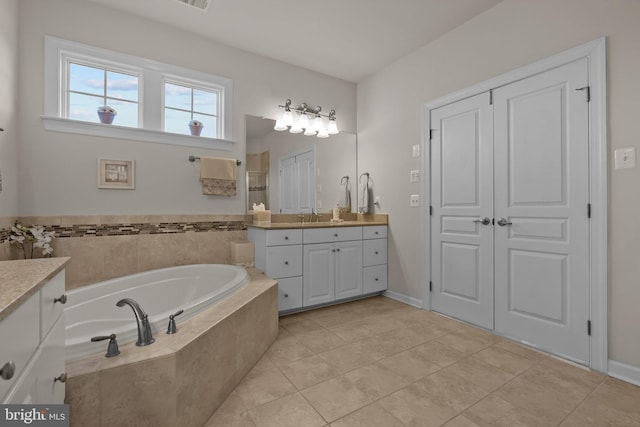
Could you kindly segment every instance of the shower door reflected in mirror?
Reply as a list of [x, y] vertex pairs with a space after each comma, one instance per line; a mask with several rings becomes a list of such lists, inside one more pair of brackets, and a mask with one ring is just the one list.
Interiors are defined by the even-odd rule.
[[[280, 212], [283, 207], [281, 201], [287, 200], [287, 195], [281, 193], [279, 171], [279, 161], [293, 154], [315, 149], [315, 212], [327, 212], [338, 205], [342, 207], [348, 206], [347, 192], [350, 196], [350, 212], [357, 211], [357, 190], [356, 135], [343, 132], [325, 139], [286, 132], [278, 132], [273, 129], [276, 121], [253, 116], [246, 116], [247, 147], [247, 200], [248, 204], [247, 209], [251, 210], [256, 197], [266, 195], [264, 203], [274, 213]], [[251, 178], [250, 172], [266, 173], [265, 193], [261, 193], [261, 178]]]

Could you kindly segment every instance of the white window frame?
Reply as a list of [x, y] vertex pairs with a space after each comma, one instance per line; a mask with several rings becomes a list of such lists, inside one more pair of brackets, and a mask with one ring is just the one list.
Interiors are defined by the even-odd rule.
[[[232, 137], [232, 113], [233, 85], [230, 79], [177, 66], [91, 46], [50, 36], [45, 36], [44, 93], [44, 112], [42, 119], [46, 130], [151, 142], [232, 151], [234, 144]], [[68, 63], [70, 59], [86, 64], [134, 73], [139, 76], [138, 128], [120, 126], [67, 119], [67, 109]], [[220, 138], [211, 138], [164, 132], [164, 80], [176, 82], [182, 82], [186, 85], [205, 88], [212, 88], [220, 92], [218, 111], [219, 132]]]
[[[200, 90], [210, 92], [215, 92], [217, 96], [216, 114], [217, 130], [217, 134], [223, 134], [224, 130], [224, 104], [225, 90], [223, 86], [188, 79], [181, 76], [164, 74], [161, 87], [162, 89], [162, 128], [164, 130], [165, 108], [176, 109], [173, 107], [166, 107], [165, 100], [165, 84], [173, 84], [187, 87], [193, 90]], [[191, 107], [193, 114], [193, 104]]]

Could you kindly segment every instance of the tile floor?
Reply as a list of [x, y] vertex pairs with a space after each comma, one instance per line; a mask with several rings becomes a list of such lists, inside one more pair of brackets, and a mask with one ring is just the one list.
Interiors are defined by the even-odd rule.
[[280, 337], [210, 419], [205, 426], [228, 427], [315, 427], [400, 427], [404, 426], [491, 427], [559, 426], [566, 427], [640, 426], [640, 388], [569, 364], [480, 330], [436, 314], [416, 309], [384, 297], [376, 297], [280, 318]]

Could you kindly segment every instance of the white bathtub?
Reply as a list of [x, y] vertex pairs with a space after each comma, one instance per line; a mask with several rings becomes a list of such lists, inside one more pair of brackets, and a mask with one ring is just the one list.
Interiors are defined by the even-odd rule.
[[129, 275], [86, 286], [67, 292], [68, 301], [65, 309], [66, 323], [66, 359], [69, 360], [106, 350], [107, 342], [91, 342], [90, 338], [95, 336], [116, 334], [119, 345], [137, 341], [137, 325], [133, 311], [130, 306], [117, 307], [116, 303], [123, 298], [130, 298], [138, 302], [147, 315], [154, 335], [166, 333], [170, 315], [181, 309], [185, 312], [176, 318], [178, 329], [181, 323], [248, 283], [249, 278], [245, 268], [230, 265], [216, 264], [201, 264], [167, 268]]

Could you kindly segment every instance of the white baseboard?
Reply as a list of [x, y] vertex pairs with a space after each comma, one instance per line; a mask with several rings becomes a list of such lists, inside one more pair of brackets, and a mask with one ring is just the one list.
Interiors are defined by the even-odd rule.
[[638, 386], [640, 386], [640, 368], [634, 366], [611, 360], [608, 360], [608, 373], [610, 376]]
[[393, 291], [388, 290], [383, 293], [383, 296], [390, 298], [409, 305], [418, 308], [422, 309], [422, 300], [415, 298]]

